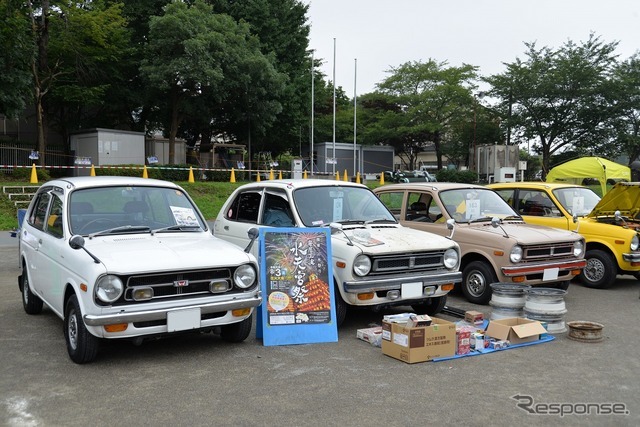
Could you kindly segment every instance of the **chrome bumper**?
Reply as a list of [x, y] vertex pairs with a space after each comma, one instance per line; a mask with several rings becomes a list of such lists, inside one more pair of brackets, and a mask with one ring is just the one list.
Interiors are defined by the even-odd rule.
[[182, 306], [163, 309], [154, 309], [131, 312], [123, 311], [111, 314], [95, 315], [84, 315], [83, 319], [86, 325], [91, 326], [101, 326], [111, 324], [141, 322], [159, 320], [163, 320], [167, 318], [167, 313], [187, 309], [199, 308], [202, 315], [212, 313], [229, 311], [231, 310], [256, 307], [260, 305], [262, 301], [262, 296], [258, 293], [246, 298], [227, 301], [215, 302]]
[[532, 274], [539, 274], [544, 273], [544, 270], [552, 268], [558, 268], [561, 270], [567, 270], [584, 269], [586, 266], [586, 260], [582, 259], [581, 260], [558, 262], [544, 263], [546, 264], [528, 265], [526, 264], [519, 266], [502, 267], [501, 270], [504, 275], [509, 277], [514, 276]]
[[417, 275], [389, 278], [369, 279], [365, 279], [357, 281], [347, 281], [343, 282], [344, 291], [348, 293], [363, 293], [380, 291], [399, 290], [403, 284], [418, 282], [422, 282], [422, 286], [433, 286], [454, 283], [460, 283], [462, 280], [462, 273], [458, 271], [456, 272], [451, 272], [428, 275]]
[[623, 253], [622, 256], [623, 256], [623, 260], [627, 262], [640, 262], [640, 253]]

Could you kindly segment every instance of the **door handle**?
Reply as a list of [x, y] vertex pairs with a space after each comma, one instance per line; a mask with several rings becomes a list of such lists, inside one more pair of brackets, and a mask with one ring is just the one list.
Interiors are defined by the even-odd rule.
[[230, 228], [226, 225], [223, 227], [225, 231], [228, 231], [229, 229]]

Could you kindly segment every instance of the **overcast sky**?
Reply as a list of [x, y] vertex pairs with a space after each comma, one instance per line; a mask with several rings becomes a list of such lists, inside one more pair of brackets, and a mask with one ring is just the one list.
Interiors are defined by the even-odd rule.
[[576, 42], [587, 41], [591, 31], [605, 42], [619, 41], [617, 52], [623, 61], [640, 49], [640, 0], [393, 0], [300, 0], [309, 6], [310, 48], [315, 50], [314, 57], [323, 59], [322, 71], [329, 81], [333, 79], [335, 37], [335, 78], [337, 86], [342, 86], [347, 96], [353, 98], [355, 85], [357, 95], [372, 92], [377, 84], [389, 75], [386, 71], [409, 61], [427, 61], [430, 57], [440, 62], [447, 61], [450, 66], [459, 66], [464, 63], [479, 66], [481, 76], [504, 72], [504, 62], [512, 62], [518, 57], [525, 59], [525, 42], [536, 42], [537, 47], [558, 48], [568, 40]]

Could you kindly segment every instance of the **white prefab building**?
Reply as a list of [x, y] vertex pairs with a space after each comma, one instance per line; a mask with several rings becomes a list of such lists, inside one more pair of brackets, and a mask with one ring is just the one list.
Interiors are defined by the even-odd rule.
[[[75, 164], [86, 166], [97, 166], [131, 164], [145, 165], [145, 134], [141, 132], [136, 132], [108, 129], [95, 128], [76, 132], [70, 135], [70, 147], [75, 158]], [[78, 168], [76, 174], [81, 176], [90, 174], [90, 168]]]

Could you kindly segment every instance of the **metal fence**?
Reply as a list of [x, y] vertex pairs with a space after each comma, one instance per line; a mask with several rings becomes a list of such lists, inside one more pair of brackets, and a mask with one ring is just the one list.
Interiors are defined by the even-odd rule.
[[[19, 142], [0, 141], [0, 169], [5, 173], [11, 174], [15, 168], [9, 166], [30, 166], [34, 163], [39, 164], [39, 160], [33, 158], [33, 144], [29, 143]], [[65, 153], [63, 147], [59, 146], [48, 146], [44, 154], [44, 164], [48, 166], [67, 166], [73, 164], [73, 157]], [[38, 154], [42, 157], [42, 152]]]

